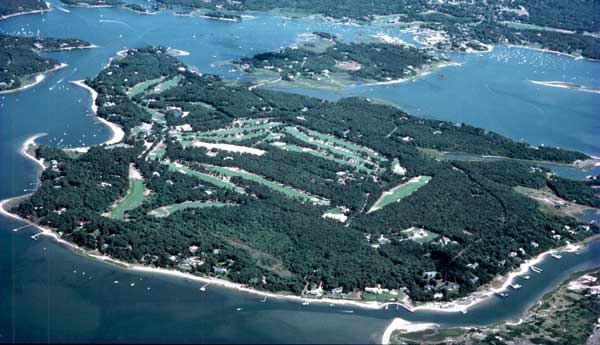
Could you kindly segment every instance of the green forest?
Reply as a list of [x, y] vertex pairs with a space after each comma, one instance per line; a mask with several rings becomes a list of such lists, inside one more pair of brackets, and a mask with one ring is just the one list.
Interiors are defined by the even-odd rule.
[[[123, 127], [127, 134], [124, 142], [113, 146], [96, 146], [78, 157], [53, 147], [39, 146], [34, 153], [48, 163], [38, 190], [14, 209], [18, 214], [59, 231], [64, 239], [122, 260], [218, 277], [260, 289], [300, 294], [321, 284], [325, 292], [342, 286], [348, 298], [364, 298], [363, 289], [378, 285], [408, 294], [414, 300], [430, 300], [440, 292], [445, 300], [463, 296], [545, 250], [584, 239], [600, 231], [598, 226], [554, 212], [544, 212], [536, 201], [515, 192], [513, 187], [550, 188], [558, 195], [597, 208], [599, 197], [592, 192], [596, 180], [580, 181], [565, 180], [538, 166], [537, 160], [566, 163], [589, 158], [583, 153], [516, 142], [495, 133], [467, 125], [414, 117], [394, 107], [355, 97], [332, 102], [300, 95], [231, 84], [217, 76], [195, 72], [169, 54], [165, 47], [131, 49], [86, 83], [98, 92], [98, 115]], [[374, 212], [367, 212], [384, 192], [419, 176], [428, 176], [426, 185]], [[521, 159], [483, 162], [437, 159], [424, 149], [502, 156]], [[130, 191], [132, 169], [138, 172], [148, 193], [136, 192], [136, 201], [116, 218], [109, 215]], [[414, 241], [405, 230], [414, 227], [428, 230], [428, 240]], [[185, 204], [215, 207], [181, 207]], [[157, 216], [157, 209], [170, 210]], [[332, 207], [339, 217], [331, 217]]]

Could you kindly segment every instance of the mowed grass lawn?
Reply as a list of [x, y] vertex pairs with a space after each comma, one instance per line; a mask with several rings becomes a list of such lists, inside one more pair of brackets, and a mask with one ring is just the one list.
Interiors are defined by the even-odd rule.
[[164, 77], [156, 78], [157, 79], [148, 80], [139, 83], [135, 85], [126, 92], [129, 97], [133, 97], [145, 91], [149, 86], [162, 82], [164, 80]]
[[119, 219], [123, 219], [125, 216], [125, 212], [131, 210], [135, 209], [143, 203], [145, 197], [144, 192], [144, 181], [137, 179], [132, 179], [130, 183], [129, 189], [125, 197], [110, 214], [111, 218]]
[[380, 209], [388, 205], [398, 201], [405, 197], [410, 195], [425, 185], [431, 180], [431, 176], [418, 176], [420, 177], [414, 178], [407, 182], [395, 187], [392, 189], [383, 193], [381, 197], [377, 200], [373, 206], [368, 212], [372, 212]]
[[167, 205], [168, 206], [163, 206], [154, 210], [150, 211], [149, 214], [158, 217], [166, 217], [174, 212], [185, 209], [192, 208], [201, 208], [218, 207], [235, 206], [239, 206], [236, 204], [227, 203], [219, 202], [183, 202], [183, 203]]
[[213, 171], [231, 177], [237, 177], [261, 184], [273, 190], [284, 194], [289, 197], [298, 199], [322, 205], [329, 205], [329, 200], [314, 196], [312, 196], [304, 192], [282, 184], [268, 180], [260, 176], [247, 172], [239, 170], [235, 170], [230, 168], [210, 165], [205, 164], [205, 168], [210, 171]]

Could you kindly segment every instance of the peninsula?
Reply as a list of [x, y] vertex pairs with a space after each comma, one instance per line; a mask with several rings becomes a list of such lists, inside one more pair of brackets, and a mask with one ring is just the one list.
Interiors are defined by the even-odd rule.
[[[600, 232], [598, 226], [584, 221], [577, 212], [568, 214], [559, 207], [548, 207], [518, 189], [537, 190], [590, 209], [598, 208], [600, 199], [594, 192], [600, 182], [595, 177], [584, 181], [567, 180], [538, 165], [538, 161], [570, 163], [591, 158], [581, 153], [555, 148], [530, 146], [469, 125], [419, 118], [363, 98], [346, 98], [335, 102], [229, 83], [217, 76], [200, 73], [177, 60], [163, 47], [149, 47], [124, 51], [94, 78], [83, 82], [97, 93], [95, 104], [98, 116], [121, 127], [125, 136], [118, 144], [95, 146], [84, 152], [66, 152], [57, 148], [37, 146], [33, 152], [46, 164], [38, 191], [12, 204], [11, 212], [48, 229], [59, 239], [73, 243], [95, 255], [143, 266], [167, 269], [244, 285], [249, 289], [314, 298], [362, 301], [447, 301], [463, 297], [546, 251], [583, 240]], [[497, 161], [439, 160], [430, 152], [437, 151], [503, 156], [516, 159]]]
[[5, 19], [12, 17], [26, 14], [39, 13], [43, 13], [49, 10], [48, 6], [45, 1], [39, 0], [4, 0], [0, 2], [0, 20]]
[[93, 47], [90, 43], [77, 39], [70, 39], [27, 37], [11, 36], [0, 33], [0, 93], [12, 92], [24, 89], [42, 81], [45, 73], [64, 67], [65, 66], [54, 59], [40, 56], [38, 53], [44, 51], [52, 51], [67, 50], [89, 48]]
[[460, 345], [473, 344], [495, 344], [500, 345], [522, 343], [534, 343], [538, 342], [561, 344], [596, 344], [600, 339], [600, 297], [600, 271], [595, 270], [574, 275], [566, 282], [543, 297], [539, 303], [531, 307], [524, 316], [516, 322], [509, 322], [482, 327], [440, 328], [434, 324], [416, 324], [404, 323], [398, 319], [395, 322], [396, 330], [383, 339], [383, 344], [456, 344]]
[[273, 84], [265, 82], [275, 76], [281, 77], [276, 81], [283, 81], [295, 86], [300, 84], [318, 88], [327, 87], [335, 88], [356, 84], [401, 82], [410, 78], [414, 78], [423, 73], [450, 64], [447, 60], [432, 54], [424, 50], [401, 44], [373, 43], [344, 43], [335, 36], [322, 32], [315, 32], [304, 42], [296, 46], [286, 48], [280, 51], [257, 54], [250, 58], [242, 58], [233, 63], [244, 71], [258, 75], [260, 84]]

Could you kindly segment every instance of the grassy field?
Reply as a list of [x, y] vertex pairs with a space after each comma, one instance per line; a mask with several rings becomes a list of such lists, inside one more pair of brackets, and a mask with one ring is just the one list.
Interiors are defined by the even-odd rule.
[[164, 156], [166, 152], [166, 148], [161, 144], [162, 145], [157, 145], [152, 151], [148, 153], [148, 156], [147, 156], [149, 160], [161, 160], [163, 156]]
[[175, 212], [181, 210], [191, 208], [204, 208], [215, 207], [238, 206], [235, 204], [219, 202], [191, 202], [187, 201], [182, 203], [168, 205], [152, 210], [147, 214], [157, 217], [166, 217]]
[[178, 75], [157, 85], [150, 93], [159, 93], [170, 89], [176, 86], [182, 78], [182, 75]]
[[238, 121], [239, 127], [226, 128], [202, 132], [184, 133], [180, 135], [179, 140], [183, 146], [190, 145], [193, 140], [197, 139], [205, 141], [218, 142], [222, 142], [226, 143], [231, 142], [237, 142], [260, 138], [270, 134], [274, 128], [279, 126], [282, 124], [277, 122], [257, 123], [257, 121], [244, 120], [242, 121]]
[[343, 147], [347, 149], [355, 152], [359, 152], [365, 154], [375, 160], [386, 161], [387, 159], [383, 157], [378, 154], [374, 150], [364, 147], [358, 145], [348, 141], [340, 139], [328, 134], [324, 134], [310, 129], [306, 129], [307, 133], [315, 137], [323, 140]]
[[346, 165], [351, 167], [357, 170], [364, 172], [368, 174], [374, 174], [376, 170], [371, 169], [359, 164], [354, 163], [341, 159], [332, 156], [316, 150], [291, 144], [281, 143], [276, 144], [271, 144], [280, 149], [292, 152], [303, 153], [318, 157], [324, 159], [332, 161], [342, 165]]
[[212, 171], [231, 177], [239, 177], [265, 186], [273, 190], [284, 194], [289, 197], [311, 202], [322, 205], [328, 205], [329, 201], [325, 199], [311, 195], [302, 191], [293, 188], [274, 181], [267, 180], [266, 178], [241, 170], [235, 170], [231, 168], [209, 165], [205, 165], [206, 169]]
[[143, 107], [151, 116], [153, 121], [158, 123], [165, 124], [166, 124], [165, 115], [155, 110], [148, 107]]
[[398, 201], [405, 197], [410, 195], [428, 183], [432, 178], [428, 176], [420, 176], [410, 180], [407, 182], [397, 186], [390, 190], [383, 193], [379, 199], [375, 203], [368, 212], [369, 213], [380, 209], [388, 205]]
[[153, 79], [142, 82], [137, 84], [132, 87], [126, 92], [129, 97], [133, 97], [145, 91], [151, 85], [159, 83], [163, 81], [164, 77], [160, 77], [160, 78]]
[[384, 292], [380, 294], [363, 293], [362, 295], [362, 299], [366, 301], [387, 302], [388, 302], [393, 298], [400, 298], [400, 299], [405, 296], [403, 295], [404, 294], [400, 295], [395, 296], [387, 292]]
[[126, 196], [118, 204], [112, 211], [110, 214], [110, 218], [120, 219], [124, 219], [126, 211], [132, 210], [136, 208], [142, 204], [145, 198], [144, 191], [144, 181], [137, 179], [131, 179], [129, 189]]
[[180, 172], [194, 177], [204, 182], [211, 184], [220, 188], [231, 189], [236, 191], [240, 193], [244, 193], [243, 188], [239, 187], [232, 183], [220, 179], [209, 174], [203, 173], [189, 168], [181, 165], [177, 165], [173, 163], [169, 163], [169, 170], [174, 171]]
[[[361, 156], [357, 152], [345, 147], [330, 145], [317, 141], [306, 134], [300, 131], [294, 127], [286, 127], [286, 132], [290, 134], [297, 139], [298, 139], [309, 145], [325, 150], [333, 154], [350, 160], [365, 167], [371, 166], [375, 166], [375, 163], [366, 159]], [[320, 138], [318, 139], [325, 140]]]

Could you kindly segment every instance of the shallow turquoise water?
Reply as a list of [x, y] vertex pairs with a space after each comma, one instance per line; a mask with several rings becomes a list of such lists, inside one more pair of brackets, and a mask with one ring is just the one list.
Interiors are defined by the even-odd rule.
[[[0, 342], [19, 341], [87, 342], [145, 342], [312, 342], [361, 343], [379, 341], [384, 327], [395, 317], [453, 325], [482, 324], [516, 318], [547, 289], [577, 270], [600, 266], [600, 242], [596, 243], [580, 255], [568, 254], [559, 261], [549, 258], [539, 265], [545, 271], [527, 281], [518, 281], [525, 287], [502, 299], [494, 299], [463, 314], [377, 310], [313, 305], [303, 306], [296, 302], [274, 301], [259, 303], [260, 297], [228, 290], [209, 287], [205, 294], [198, 291], [200, 284], [162, 276], [133, 273], [79, 255], [48, 239], [30, 240], [33, 230], [10, 231], [23, 224], [0, 217]], [[364, 37], [382, 31], [374, 27], [358, 27], [320, 23], [306, 20], [288, 20], [261, 14], [239, 24], [173, 16], [170, 12], [147, 17], [126, 10], [69, 8], [70, 13], [55, 10], [45, 15], [23, 16], [0, 22], [0, 30], [7, 32], [83, 38], [101, 47], [94, 49], [49, 54], [70, 66], [48, 76], [42, 84], [22, 93], [0, 96], [0, 181], [0, 199], [17, 195], [32, 188], [37, 176], [35, 165], [18, 154], [18, 150], [25, 138], [37, 133], [48, 133], [40, 142], [63, 146], [78, 146], [101, 143], [109, 137], [109, 130], [93, 117], [89, 108], [90, 96], [67, 81], [93, 76], [121, 49], [159, 44], [189, 51], [192, 55], [180, 57], [183, 62], [197, 66], [201, 71], [233, 78], [240, 76], [228, 67], [216, 67], [219, 62], [281, 47], [298, 42], [300, 34], [315, 31], [331, 31], [348, 39]], [[598, 109], [599, 95], [532, 85], [528, 80], [563, 80], [591, 86], [598, 85], [599, 64], [529, 50], [500, 47], [488, 55], [451, 55], [454, 59], [466, 62], [461, 68], [450, 67], [417, 81], [387, 86], [348, 88], [347, 93], [391, 101], [413, 114], [469, 123], [497, 131], [518, 140], [523, 138], [533, 143], [571, 148], [594, 154], [600, 154]], [[410, 36], [389, 28], [385, 32], [409, 40]], [[293, 90], [323, 97], [338, 97], [321, 92]]]

